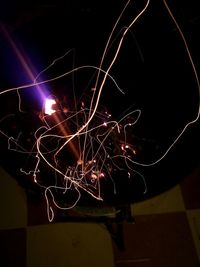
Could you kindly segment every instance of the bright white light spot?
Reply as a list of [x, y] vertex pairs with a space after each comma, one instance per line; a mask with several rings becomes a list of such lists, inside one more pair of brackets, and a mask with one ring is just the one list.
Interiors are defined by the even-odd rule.
[[45, 114], [51, 115], [57, 111], [51, 107], [55, 104], [56, 104], [56, 101], [53, 99], [46, 99], [45, 102], [45, 112], [44, 110]]

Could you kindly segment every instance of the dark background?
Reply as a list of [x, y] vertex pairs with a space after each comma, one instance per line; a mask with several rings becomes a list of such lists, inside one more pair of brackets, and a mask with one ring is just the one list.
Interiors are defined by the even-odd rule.
[[[184, 44], [176, 27], [166, 10], [161, 0], [152, 0], [147, 10], [131, 29], [127, 35], [116, 63], [110, 72], [126, 93], [123, 97], [120, 93], [115, 91], [109, 83], [105, 89], [101, 104], [106, 106], [117, 119], [129, 108], [138, 108], [142, 110], [142, 114], [135, 128], [134, 136], [142, 149], [138, 159], [142, 163], [151, 163], [164, 154], [186, 124], [197, 116], [199, 101], [199, 92], [193, 71]], [[72, 48], [75, 52], [70, 54], [48, 72], [42, 75], [41, 79], [46, 79], [80, 65], [93, 65], [98, 66], [107, 40], [112, 28], [126, 1], [74, 1], [67, 1], [23, 3], [19, 1], [6, 1], [1, 9], [0, 54], [0, 91], [32, 82], [31, 78], [17, 57], [9, 40], [7, 33], [23, 55], [34, 77], [53, 61]], [[117, 192], [116, 196], [110, 195], [111, 185], [105, 183], [105, 203], [138, 201], [160, 193], [180, 182], [199, 164], [199, 120], [188, 128], [173, 148], [161, 162], [152, 167], [143, 167], [135, 166], [136, 170], [144, 175], [148, 190], [147, 194], [143, 195], [143, 183], [139, 177], [130, 182], [121, 175], [115, 177]], [[200, 68], [199, 61], [199, 34], [200, 24], [199, 9], [195, 0], [189, 1], [167, 1], [185, 36], [198, 73]], [[30, 189], [33, 185], [25, 182], [19, 171], [25, 159], [17, 153], [7, 150], [7, 140], [2, 134], [0, 138], [1, 152], [1, 165], [18, 180], [21, 185]], [[121, 28], [128, 25], [131, 21], [145, 5], [145, 1], [133, 1], [127, 9], [117, 28], [114, 36], [118, 38]], [[1, 103], [0, 111], [3, 116], [12, 112], [17, 113], [18, 102], [15, 93], [0, 95]], [[74, 83], [78, 95], [87, 91], [88, 81], [90, 74], [83, 71], [74, 76]], [[28, 131], [32, 129], [34, 116], [28, 111], [29, 116], [19, 114], [13, 128]], [[37, 97], [30, 91], [23, 93], [24, 109], [38, 111], [40, 107]], [[112, 45], [103, 66], [108, 66], [115, 44]], [[63, 93], [61, 85], [57, 92], [62, 97]], [[72, 81], [67, 81], [70, 87]], [[51, 90], [55, 92], [55, 87]], [[11, 126], [10, 131], [14, 131]]]

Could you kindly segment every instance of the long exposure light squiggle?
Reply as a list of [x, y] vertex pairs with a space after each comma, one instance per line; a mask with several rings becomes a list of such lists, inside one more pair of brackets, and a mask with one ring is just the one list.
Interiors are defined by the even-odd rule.
[[[115, 172], [119, 170], [126, 173], [127, 179], [131, 179], [132, 175], [136, 174], [142, 179], [144, 186], [144, 193], [148, 192], [144, 176], [133, 167], [137, 165], [145, 167], [158, 164], [169, 152], [190, 125], [196, 123], [199, 118], [200, 110], [200, 104], [197, 114], [194, 119], [186, 124], [168, 148], [155, 160], [148, 163], [144, 162], [140, 162], [136, 159], [137, 149], [128, 137], [128, 133], [132, 132], [141, 115], [141, 109], [133, 109], [126, 112], [124, 116], [117, 121], [108, 110], [100, 105], [103, 90], [108, 79], [112, 81], [116, 88], [123, 96], [125, 92], [118, 84], [110, 72], [116, 61], [127, 33], [134, 25], [139, 18], [145, 13], [151, 0], [147, 0], [146, 4], [136, 17], [132, 19], [128, 26], [124, 27], [120, 30], [121, 36], [118, 42], [113, 55], [109, 62], [106, 61], [106, 57], [110, 48], [110, 44], [115, 41], [113, 36], [122, 17], [130, 2], [129, 0], [122, 11], [114, 25], [104, 49], [99, 66], [80, 66], [53, 78], [43, 81], [38, 81], [42, 74], [71, 52], [71, 50], [55, 60], [35, 77], [30, 72], [30, 68], [28, 71], [33, 83], [12, 88], [0, 92], [0, 96], [16, 91], [18, 95], [19, 108], [19, 112], [24, 112], [21, 108], [21, 102], [20, 91], [25, 90], [33, 90], [40, 88], [40, 93], [43, 95], [44, 107], [38, 116], [40, 121], [40, 125], [36, 127], [31, 135], [31, 146], [24, 145], [23, 140], [23, 133], [19, 132], [16, 136], [9, 136], [5, 130], [0, 129], [0, 133], [8, 138], [8, 149], [17, 151], [19, 153], [26, 154], [33, 159], [31, 167], [27, 172], [23, 167], [20, 169], [23, 174], [33, 177], [33, 182], [43, 189], [47, 205], [47, 213], [49, 221], [54, 220], [54, 215], [53, 206], [59, 209], [70, 209], [76, 206], [81, 197], [81, 192], [83, 191], [89, 194], [92, 198], [102, 201], [101, 181], [108, 179], [113, 183], [113, 191], [116, 195], [117, 193], [113, 177]], [[89, 105], [83, 96], [78, 107], [78, 104], [74, 109], [70, 109], [63, 107], [62, 102], [52, 95], [49, 99], [43, 92], [40, 86], [60, 79], [74, 73], [87, 69], [97, 71], [95, 85], [90, 92], [90, 98]], [[192, 68], [200, 95], [200, 85], [197, 73], [185, 38], [168, 5], [165, 0], [163, 2], [181, 37]], [[40, 169], [44, 164], [52, 174], [49, 180], [40, 177]], [[58, 194], [64, 198], [70, 195], [72, 199], [63, 206], [57, 199]], [[0, 123], [4, 122], [14, 115], [10, 114], [0, 119]], [[18, 56], [22, 59], [19, 52], [13, 42], [11, 43], [17, 52]], [[104, 68], [105, 61], [108, 66]]]

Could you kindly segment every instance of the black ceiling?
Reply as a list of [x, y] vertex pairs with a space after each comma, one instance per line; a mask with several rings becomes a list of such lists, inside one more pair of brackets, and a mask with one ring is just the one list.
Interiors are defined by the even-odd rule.
[[[113, 90], [109, 82], [107, 89], [103, 95], [101, 104], [118, 119], [130, 108], [141, 109], [142, 114], [134, 130], [133, 134], [142, 147], [142, 151], [139, 160], [146, 163], [155, 161], [163, 154], [180, 133], [186, 124], [197, 116], [199, 104], [199, 91], [192, 66], [187, 53], [185, 45], [176, 26], [166, 9], [162, 1], [152, 0], [146, 11], [131, 28], [126, 37], [118, 58], [111, 71], [112, 75], [126, 94], [122, 97], [120, 93]], [[114, 24], [127, 1], [82, 1], [72, 0], [70, 1], [60, 1], [25, 3], [21, 1], [5, 1], [1, 4], [0, 17], [1, 28], [0, 33], [0, 88], [2, 92], [6, 89], [30, 83], [37, 74], [43, 70], [57, 58], [72, 50], [60, 63], [46, 72], [39, 78], [48, 79], [80, 65], [99, 65], [105, 45]], [[200, 130], [199, 121], [189, 127], [166, 157], [157, 165], [149, 167], [137, 167], [136, 170], [143, 173], [149, 190], [145, 197], [153, 195], [172, 186], [188, 175], [199, 162], [198, 154], [200, 146], [199, 136]], [[26, 114], [19, 112], [17, 93], [0, 94], [1, 105], [0, 130], [7, 133], [7, 128], [10, 136], [18, 131], [27, 132], [32, 131], [32, 123], [38, 124], [37, 120], [30, 111], [37, 113], [41, 107], [32, 93], [30, 91], [22, 93], [22, 108], [26, 110]], [[200, 42], [199, 36], [200, 28], [200, 11], [196, 1], [175, 1], [169, 0], [168, 4], [184, 34], [196, 67], [198, 74], [200, 70], [200, 56], [199, 52]], [[18, 177], [20, 167], [24, 164], [24, 157], [13, 151], [8, 151], [8, 139], [2, 134], [0, 140], [2, 150], [1, 157], [2, 166]], [[141, 182], [118, 181], [120, 177], [116, 178], [119, 199], [139, 199], [144, 197], [137, 189], [141, 190]], [[121, 29], [125, 28], [144, 6], [147, 2], [138, 0], [131, 2], [119, 23], [114, 35], [116, 44], [120, 37]], [[89, 84], [90, 74], [83, 72], [74, 76], [75, 86], [78, 97], [84, 92]], [[58, 83], [49, 89], [59, 97], [63, 97], [63, 87]], [[114, 41], [104, 62], [104, 68], [108, 66], [116, 46]], [[11, 120], [2, 125], [1, 120], [10, 113], [17, 115], [15, 121]], [[27, 68], [22, 64], [23, 59], [31, 70], [31, 75], [27, 73]], [[13, 47], [24, 57], [21, 61]], [[71, 90], [68, 97], [72, 99]], [[109, 197], [105, 196], [109, 203]]]

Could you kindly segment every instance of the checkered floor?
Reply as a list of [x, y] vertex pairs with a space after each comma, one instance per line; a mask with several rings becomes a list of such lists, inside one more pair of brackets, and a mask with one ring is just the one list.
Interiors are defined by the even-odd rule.
[[130, 267], [134, 266], [141, 267], [155, 267], [160, 266], [165, 267], [192, 267], [200, 266], [200, 196], [199, 192], [200, 184], [200, 166], [181, 184], [175, 187], [161, 195], [140, 203], [132, 205], [132, 210], [135, 220], [135, 224], [124, 223], [124, 235], [125, 250], [121, 251], [115, 244], [106, 228], [103, 224], [87, 223], [48, 223], [45, 212], [45, 207], [41, 205], [33, 205], [28, 201], [24, 192], [18, 185], [15, 180], [1, 169], [0, 174], [0, 255], [1, 262], [0, 266], [12, 267], [80, 267]]

